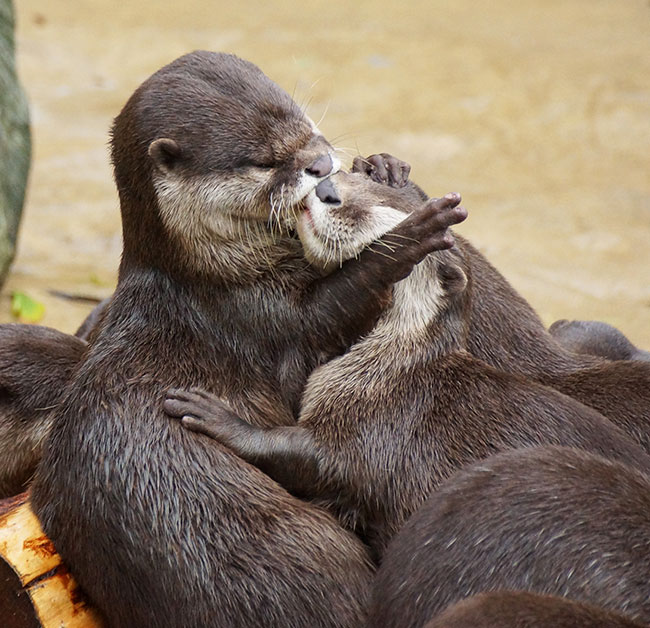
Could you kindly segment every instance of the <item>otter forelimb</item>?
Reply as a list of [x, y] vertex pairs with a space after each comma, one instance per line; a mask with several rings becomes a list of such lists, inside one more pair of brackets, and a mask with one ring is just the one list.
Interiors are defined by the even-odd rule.
[[183, 390], [171, 389], [164, 403], [166, 413], [181, 420], [183, 426], [192, 431], [203, 434], [222, 443], [243, 459], [257, 467], [295, 495], [306, 495], [312, 493], [319, 480], [318, 448], [310, 432], [301, 426], [265, 428], [254, 426], [238, 417], [225, 402], [216, 396], [198, 389]]

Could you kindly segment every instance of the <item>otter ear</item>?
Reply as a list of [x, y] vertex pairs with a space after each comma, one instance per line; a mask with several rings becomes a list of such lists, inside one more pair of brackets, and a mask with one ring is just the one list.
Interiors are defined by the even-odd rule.
[[461, 267], [454, 263], [445, 260], [438, 268], [438, 274], [444, 291], [448, 296], [459, 294], [465, 290], [468, 280], [467, 276]]
[[167, 174], [174, 170], [181, 156], [181, 148], [173, 139], [167, 138], [160, 138], [153, 141], [149, 146], [148, 153], [156, 166], [161, 172]]

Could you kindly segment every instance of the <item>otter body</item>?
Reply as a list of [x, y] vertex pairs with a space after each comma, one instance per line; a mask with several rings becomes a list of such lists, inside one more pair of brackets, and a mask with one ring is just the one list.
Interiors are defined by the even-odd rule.
[[41, 326], [13, 324], [0, 325], [0, 453], [0, 498], [8, 497], [24, 491], [35, 471], [52, 422], [52, 411], [61, 400], [67, 383], [72, 377], [85, 351], [86, 343], [78, 338]]
[[[462, 350], [473, 281], [461, 249], [431, 253], [407, 278], [395, 286], [392, 306], [386, 310], [373, 330], [341, 356], [312, 372], [305, 389], [298, 426], [264, 430], [244, 423], [214, 396], [197, 392], [172, 391], [165, 406], [169, 413], [182, 419], [185, 426], [213, 437], [299, 495], [321, 498], [349, 526], [361, 534], [380, 558], [386, 543], [434, 489], [460, 467], [504, 449], [543, 444], [560, 444], [579, 447], [636, 465], [650, 473], [650, 460], [643, 449], [596, 411], [556, 391], [519, 376], [500, 372]], [[298, 231], [311, 261], [326, 267], [337, 254], [345, 259], [358, 253], [382, 229], [386, 230], [422, 203], [411, 189], [397, 190], [372, 182], [358, 174], [337, 173], [328, 179], [329, 195], [318, 194], [321, 183], [306, 201], [306, 211], [298, 223]], [[451, 196], [428, 203], [456, 204], [459, 198]]]
[[630, 361], [611, 362], [593, 355], [578, 354], [567, 348], [548, 332], [535, 312], [496, 269], [472, 246], [462, 238], [458, 238], [458, 245], [464, 252], [472, 270], [474, 290], [468, 321], [467, 349], [475, 356], [502, 371], [521, 374], [560, 391], [599, 411], [631, 436], [650, 453], [650, 364]]
[[[292, 420], [291, 395], [303, 371], [321, 361], [323, 348], [301, 339], [302, 357], [290, 344], [307, 330], [287, 328], [286, 317], [304, 311], [286, 284], [314, 280], [296, 245], [269, 237], [270, 193], [287, 208], [335, 167], [327, 143], [314, 132], [287, 95], [251, 65], [230, 56], [194, 53], [162, 69], [137, 91], [115, 122], [113, 155], [123, 215], [124, 247], [119, 283], [87, 355], [55, 416], [51, 437], [33, 489], [34, 508], [47, 533], [110, 625], [147, 626], [283, 626], [298, 621], [320, 626], [357, 625], [361, 617], [370, 572], [364, 548], [327, 515], [292, 498], [269, 479], [225, 451], [195, 443], [160, 413], [164, 389], [179, 382], [204, 385], [225, 395], [234, 403], [247, 398], [251, 421], [261, 404], [264, 420], [277, 424]], [[266, 291], [278, 296], [260, 313], [257, 298]], [[344, 336], [337, 331], [323, 343], [328, 351]], [[268, 341], [260, 348], [251, 331]], [[320, 591], [332, 592], [325, 607]]]
[[[179, 59], [152, 76], [134, 94], [116, 120], [113, 131], [113, 159], [122, 212], [124, 245], [118, 288], [104, 311], [85, 358], [54, 416], [52, 432], [32, 490], [34, 510], [78, 581], [113, 626], [357, 626], [362, 620], [371, 571], [365, 547], [324, 511], [296, 499], [262, 473], [209, 440], [200, 441], [162, 414], [163, 393], [171, 386], [201, 386], [223, 397], [256, 425], [291, 425], [307, 373], [373, 325], [392, 288], [435, 245], [455, 216], [423, 212], [394, 231], [411, 243], [392, 260], [370, 251], [324, 278], [307, 263], [298, 242], [287, 234], [302, 198], [338, 166], [330, 146], [285, 93], [252, 65], [233, 56], [198, 52]], [[443, 226], [441, 236], [423, 238], [433, 225]]]
[[451, 604], [481, 592], [511, 590], [566, 597], [612, 610], [644, 624], [650, 621], [650, 482], [647, 475], [620, 463], [571, 448], [526, 448], [500, 454], [461, 470], [440, 487], [411, 518], [389, 545], [375, 582], [368, 626], [385, 628], [400, 627], [418, 628]]
[[597, 356], [610, 360], [634, 360], [646, 362], [650, 361], [650, 352], [639, 349], [631, 343], [629, 339], [620, 331], [611, 325], [598, 321], [585, 321], [579, 320], [569, 321], [564, 319], [557, 321], [550, 326], [549, 333], [566, 348], [575, 353]]
[[596, 606], [554, 596], [545, 596], [519, 591], [498, 591], [490, 593], [483, 593], [454, 604], [424, 626], [427, 628], [641, 628], [644, 624], [631, 620], [623, 615], [606, 610]]

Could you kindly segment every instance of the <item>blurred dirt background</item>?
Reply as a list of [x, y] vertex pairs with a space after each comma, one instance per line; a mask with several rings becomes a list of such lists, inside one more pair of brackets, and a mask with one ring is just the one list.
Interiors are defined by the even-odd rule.
[[413, 0], [406, 3], [332, 0], [307, 2], [199, 1], [17, 0], [17, 53], [20, 77], [31, 101], [34, 157], [17, 258], [0, 300], [0, 321], [10, 321], [9, 294], [18, 289], [47, 304], [43, 324], [72, 332], [92, 306], [68, 302], [50, 294], [51, 290], [102, 297], [112, 293], [121, 247], [119, 212], [107, 151], [108, 127], [132, 91], [152, 72], [181, 54], [199, 48], [232, 52], [252, 61], [304, 104], [327, 137], [349, 155], [388, 151], [412, 163], [412, 177], [433, 196], [459, 190], [471, 215], [461, 229], [532, 303], [547, 324], [558, 318], [595, 318], [617, 325], [640, 346], [650, 349], [650, 5], [648, 0], [454, 0]]

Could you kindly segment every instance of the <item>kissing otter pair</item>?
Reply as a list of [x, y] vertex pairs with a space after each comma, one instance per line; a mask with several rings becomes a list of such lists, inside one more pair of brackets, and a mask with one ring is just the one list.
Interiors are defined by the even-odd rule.
[[[80, 365], [53, 416], [52, 435], [34, 487], [34, 506], [46, 530], [110, 624], [226, 625], [284, 625], [297, 621], [314, 625], [353, 625], [361, 618], [370, 574], [364, 548], [320, 510], [295, 499], [222, 447], [195, 437], [163, 418], [161, 411], [163, 392], [170, 386], [201, 386], [223, 398], [242, 419], [263, 426], [291, 425], [298, 410], [300, 393], [310, 372], [372, 328], [395, 283], [430, 250], [446, 247], [445, 228], [461, 219], [456, 198], [429, 201], [381, 242], [324, 279], [305, 262], [296, 240], [286, 234], [301, 213], [300, 199], [337, 168], [331, 150], [288, 97], [254, 67], [229, 56], [194, 53], [161, 70], [137, 91], [114, 126], [114, 162], [124, 222], [124, 252], [118, 288]], [[450, 311], [449, 320], [470, 332], [453, 314], [470, 292], [463, 288], [467, 276], [454, 251], [439, 266], [435, 257], [435, 293], [422, 309], [417, 302], [409, 315], [427, 340], [435, 327], [430, 308]], [[644, 466], [642, 455], [621, 435], [614, 432], [612, 452], [632, 446], [629, 457]], [[424, 228], [437, 235], [423, 247], [417, 244]], [[315, 602], [324, 588], [335, 592], [325, 605]], [[385, 207], [389, 229], [400, 209]]]
[[[495, 369], [467, 352], [468, 322], [477, 289], [473, 277], [475, 253], [461, 237], [451, 250], [433, 252], [393, 289], [393, 304], [384, 311], [374, 329], [342, 355], [317, 368], [309, 378], [302, 399], [302, 410], [297, 425], [274, 428], [252, 426], [239, 418], [220, 399], [201, 391], [171, 391], [164, 408], [191, 429], [213, 437], [300, 496], [319, 499], [363, 537], [379, 559], [388, 541], [427, 497], [457, 469], [506, 449], [548, 444], [578, 447], [650, 471], [650, 459], [644, 450], [597, 411], [536, 382]], [[416, 189], [384, 187], [360, 175], [339, 172], [328, 179], [328, 196], [311, 192], [297, 226], [308, 259], [326, 269], [332, 260], [352, 258], [384, 231], [418, 208], [422, 201]]]
[[324, 277], [305, 260], [298, 240], [290, 235], [303, 198], [338, 167], [334, 151], [288, 96], [254, 66], [233, 56], [198, 52], [182, 58], [162, 69], [137, 89], [116, 120], [113, 131], [113, 159], [123, 218], [124, 249], [117, 288], [53, 416], [50, 435], [32, 489], [33, 507], [47, 533], [92, 601], [113, 626], [359, 626], [364, 618], [372, 568], [365, 546], [324, 510], [293, 497], [264, 474], [223, 447], [192, 434], [162, 413], [164, 394], [171, 386], [200, 386], [224, 398], [251, 423], [267, 426], [292, 425], [304, 382], [315, 367], [344, 350], [372, 326], [391, 295], [391, 286], [432, 250], [449, 246], [445, 227], [465, 218], [457, 199], [427, 202], [383, 239], [388, 246], [403, 245], [392, 256], [381, 255], [381, 243]]

